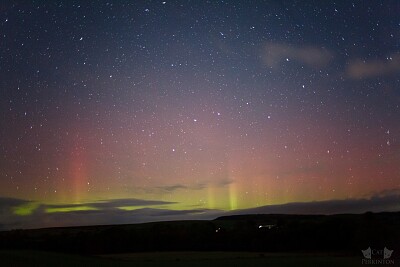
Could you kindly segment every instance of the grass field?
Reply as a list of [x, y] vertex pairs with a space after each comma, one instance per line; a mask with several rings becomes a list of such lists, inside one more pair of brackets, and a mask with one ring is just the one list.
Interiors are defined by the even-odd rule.
[[183, 266], [198, 267], [202, 266], [211, 267], [225, 267], [223, 266], [236, 267], [248, 266], [255, 267], [280, 266], [284, 267], [299, 266], [352, 266], [361, 266], [361, 257], [348, 257], [328, 255], [294, 254], [246, 253], [248, 252], [163, 252], [120, 254], [93, 256], [84, 256], [46, 252], [30, 251], [9, 251], [5, 250], [0, 252], [0, 260], [1, 266], [62, 266], [72, 266], [76, 267], [83, 266], [124, 266], [147, 267], [156, 267], [161, 266], [170, 267], [185, 267]]

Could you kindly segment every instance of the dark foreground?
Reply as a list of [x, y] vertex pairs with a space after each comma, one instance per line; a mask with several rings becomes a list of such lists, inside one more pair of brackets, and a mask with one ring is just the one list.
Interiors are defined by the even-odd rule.
[[97, 266], [101, 267], [112, 266], [163, 267], [182, 267], [186, 266], [197, 267], [224, 267], [247, 266], [251, 267], [280, 266], [287, 267], [296, 266], [324, 266], [328, 267], [345, 266], [361, 266], [361, 258], [359, 257], [324, 255], [296, 254], [276, 254], [240, 252], [154, 252], [99, 256], [92, 256], [72, 255], [49, 252], [29, 251], [0, 251], [1, 266], [57, 266], [64, 267], [71, 266], [78, 267]]
[[251, 215], [223, 217], [210, 221], [187, 221], [165, 222], [125, 225], [97, 226], [19, 230], [0, 232], [0, 266], [174, 266], [303, 266], [362, 266], [363, 255], [360, 250], [372, 249], [372, 259], [384, 259], [383, 251], [385, 247], [393, 252], [385, 266], [400, 264], [400, 212], [395, 213], [369, 213], [358, 215], [333, 215], [329, 216], [317, 215]]

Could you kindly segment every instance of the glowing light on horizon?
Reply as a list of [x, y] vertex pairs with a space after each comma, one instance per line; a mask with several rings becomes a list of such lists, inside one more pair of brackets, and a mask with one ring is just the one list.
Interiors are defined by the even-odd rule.
[[91, 211], [100, 210], [99, 208], [88, 206], [73, 206], [69, 207], [56, 207], [46, 208], [45, 211], [47, 213], [63, 213], [67, 212], [84, 211]]
[[16, 215], [23, 216], [27, 216], [33, 214], [33, 213], [40, 205], [39, 203], [35, 202], [31, 202], [29, 203], [24, 204], [14, 207], [13, 209], [13, 213]]

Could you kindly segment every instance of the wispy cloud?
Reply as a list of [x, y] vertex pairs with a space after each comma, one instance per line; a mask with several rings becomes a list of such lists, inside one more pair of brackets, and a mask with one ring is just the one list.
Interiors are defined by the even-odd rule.
[[156, 210], [155, 209], [151, 210], [150, 216], [157, 216], [155, 217], [162, 216], [179, 216], [188, 215], [192, 216], [193, 215], [195, 216], [209, 213], [214, 210], [206, 209], [200, 209], [180, 210], [176, 210], [160, 209]]
[[372, 197], [370, 198], [382, 198], [394, 196], [400, 196], [400, 188], [391, 188], [393, 189], [388, 189], [377, 192], [372, 192], [372, 193], [368, 195]]
[[171, 192], [179, 190], [201, 190], [207, 187], [207, 184], [205, 183], [200, 183], [192, 185], [187, 185], [179, 184], [169, 185], [159, 186], [154, 189], [164, 191], [168, 192]]
[[346, 72], [349, 77], [355, 79], [363, 79], [376, 77], [383, 76], [400, 73], [400, 53], [395, 53], [385, 59], [363, 60], [358, 59], [350, 62], [347, 67]]
[[378, 193], [368, 198], [356, 199], [330, 200], [325, 201], [303, 202], [290, 203], [278, 205], [271, 205], [260, 207], [229, 212], [229, 214], [330, 214], [353, 213], [364, 213], [368, 211], [376, 212], [391, 211], [400, 211], [400, 191], [398, 192], [393, 192], [390, 194], [382, 195], [382, 193]]
[[233, 181], [235, 180], [227, 179], [223, 179], [221, 180], [217, 180], [213, 182], [214, 185], [218, 187], [224, 187], [229, 185], [235, 182]]
[[189, 185], [180, 184], [166, 185], [155, 187], [155, 191], [160, 190], [160, 191], [173, 192], [179, 190], [201, 190], [206, 188], [210, 186], [217, 187], [224, 187], [234, 182], [233, 180], [227, 179], [217, 179], [217, 180], [206, 182], [197, 183]]
[[93, 207], [99, 209], [112, 209], [127, 206], [148, 206], [163, 205], [174, 204], [177, 202], [170, 202], [154, 200], [146, 200], [140, 199], [131, 198], [127, 199], [110, 199], [100, 200], [92, 202], [85, 202], [77, 204], [51, 204], [43, 205], [47, 208], [60, 208], [77, 207], [88, 206]]
[[284, 43], [267, 43], [264, 48], [262, 56], [265, 64], [269, 67], [273, 68], [277, 67], [281, 67], [284, 62], [293, 60], [298, 63], [314, 68], [319, 68], [327, 66], [333, 58], [333, 53], [327, 49], [322, 47], [314, 46], [297, 46]]
[[29, 203], [31, 201], [19, 199], [14, 198], [0, 197], [0, 212], [5, 211], [7, 211], [11, 209], [16, 206]]

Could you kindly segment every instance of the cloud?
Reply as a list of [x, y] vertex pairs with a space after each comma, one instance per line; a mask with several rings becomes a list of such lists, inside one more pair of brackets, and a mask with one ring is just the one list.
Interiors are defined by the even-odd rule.
[[21, 220], [22, 215], [26, 215], [29, 217], [33, 212], [23, 213], [24, 207], [34, 204], [35, 202], [30, 201], [21, 199], [2, 197], [0, 197], [0, 230], [10, 229], [10, 227], [19, 227], [21, 224], [22, 218]]
[[351, 78], [356, 79], [363, 79], [370, 78], [395, 74], [400, 72], [400, 53], [395, 53], [386, 59], [382, 60], [383, 59], [369, 60], [368, 61], [362, 60], [354, 60], [349, 63], [346, 70], [347, 75]]
[[157, 192], [157, 190], [169, 192], [173, 192], [179, 190], [201, 190], [206, 188], [210, 186], [219, 187], [224, 187], [234, 182], [233, 180], [227, 179], [223, 179], [221, 180], [217, 180], [209, 182], [199, 183], [198, 183], [191, 185], [187, 185], [179, 184], [169, 185], [159, 186], [155, 188]]
[[286, 61], [294, 60], [298, 63], [314, 68], [319, 68], [327, 66], [333, 58], [333, 53], [327, 49], [319, 47], [313, 46], [295, 46], [283, 43], [269, 43], [265, 45], [262, 57], [264, 62], [267, 66], [272, 68], [279, 67]]
[[222, 180], [218, 180], [213, 183], [215, 186], [220, 187], [224, 187], [229, 185], [233, 183], [234, 183], [234, 181], [230, 179], [224, 179]]
[[359, 199], [330, 200], [324, 201], [290, 203], [278, 205], [271, 205], [248, 209], [240, 210], [229, 212], [230, 215], [237, 214], [327, 214], [360, 213], [364, 213], [369, 211], [373, 212], [394, 211], [400, 211], [400, 194], [399, 193], [382, 196], [380, 194], [374, 195], [369, 198]]
[[4, 215], [6, 216], [11, 213], [18, 215], [27, 215], [31, 214], [34, 209], [36, 209], [39, 204], [36, 203], [31, 201], [19, 199], [14, 198], [0, 197], [0, 218], [1, 220]]
[[170, 216], [187, 216], [185, 215], [195, 216], [212, 212], [215, 212], [219, 210], [204, 209], [200, 209], [180, 210], [158, 209], [143, 209], [141, 210], [136, 210], [136, 213], [139, 213], [143, 215], [145, 210], [147, 211], [146, 214], [148, 216], [156, 217], [163, 216], [161, 217]]
[[0, 197], [0, 210], [12, 208], [12, 207], [28, 203], [31, 201], [19, 199], [14, 198]]
[[76, 204], [49, 204], [43, 205], [47, 208], [58, 208], [81, 207], [91, 207], [99, 209], [112, 209], [127, 206], [146, 206], [163, 205], [174, 204], [177, 202], [171, 202], [151, 200], [147, 200], [130, 198], [128, 199], [112, 199], [100, 200], [93, 202], [87, 202]]
[[166, 193], [170, 193], [181, 190], [201, 190], [207, 188], [207, 187], [209, 183], [205, 182], [199, 182], [201, 183], [189, 184], [167, 184], [151, 187], [141, 187], [135, 186], [129, 187], [129, 190], [136, 193], [141, 194], [155, 194]]
[[177, 184], [173, 185], [169, 185], [159, 186], [155, 188], [162, 191], [171, 192], [179, 190], [190, 190], [188, 189], [195, 190], [200, 190], [206, 187], [204, 186], [206, 185], [201, 184], [198, 186], [188, 187], [190, 186], [180, 184]]
[[377, 192], [374, 192], [370, 194], [371, 196], [371, 198], [381, 198], [395, 196], [397, 195], [400, 196], [400, 188], [391, 188], [393, 189], [388, 189]]

